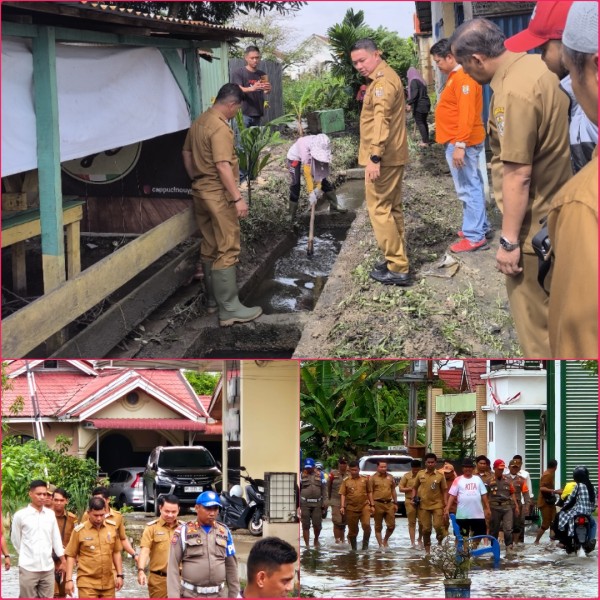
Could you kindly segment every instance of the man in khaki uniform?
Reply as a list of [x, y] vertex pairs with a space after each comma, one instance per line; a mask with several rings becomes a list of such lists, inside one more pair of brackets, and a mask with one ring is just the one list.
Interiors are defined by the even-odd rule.
[[[377, 467], [377, 472], [369, 480], [369, 488], [372, 493], [374, 504], [374, 514], [375, 536], [380, 547], [388, 547], [388, 541], [392, 534], [395, 528], [395, 516], [397, 505], [397, 499], [395, 482], [393, 476], [387, 473], [387, 463], [384, 461], [379, 461]], [[385, 537], [382, 539], [383, 520], [385, 519], [386, 529]]]
[[369, 482], [368, 478], [360, 475], [358, 461], [351, 461], [349, 465], [350, 477], [344, 480], [340, 488], [340, 496], [341, 502], [340, 513], [346, 516], [348, 527], [348, 539], [353, 550], [357, 550], [358, 523], [360, 521], [363, 532], [362, 549], [367, 549], [371, 531], [370, 519], [374, 511], [374, 505], [372, 493], [369, 488]]
[[[551, 205], [548, 220], [549, 235], [553, 248], [554, 256], [550, 288], [549, 317], [551, 357], [596, 359], [598, 355], [598, 147], [596, 147], [589, 163], [557, 193]], [[569, 12], [563, 36], [563, 60], [572, 77], [573, 92], [586, 115], [594, 125], [598, 125], [598, 70], [597, 66], [598, 46], [598, 5], [594, 2], [575, 2]]]
[[314, 546], [320, 546], [319, 537], [322, 527], [322, 515], [323, 507], [326, 506], [326, 492], [325, 487], [320, 470], [315, 469], [315, 461], [311, 458], [306, 458], [300, 481], [300, 515], [304, 542], [307, 548], [310, 542], [310, 527], [312, 522], [314, 537]]
[[406, 255], [404, 237], [404, 222], [402, 206], [402, 179], [408, 156], [404, 93], [401, 80], [392, 68], [383, 61], [375, 43], [369, 39], [361, 39], [354, 44], [351, 51], [351, 59], [356, 70], [370, 81], [365, 93], [360, 119], [360, 144], [358, 162], [365, 167], [365, 189], [366, 203], [378, 245], [386, 260], [377, 265], [370, 275], [376, 281], [386, 284], [405, 286], [411, 285], [408, 259]]
[[332, 509], [332, 516], [333, 530], [336, 543], [343, 543], [345, 540], [346, 518], [340, 513], [341, 499], [339, 491], [341, 487], [342, 482], [350, 476], [348, 470], [348, 464], [346, 459], [342, 457], [338, 462], [338, 468], [331, 471], [329, 475], [327, 486], [329, 503]]
[[[121, 589], [124, 579], [121, 555], [122, 545], [114, 522], [109, 518], [105, 518], [105, 507], [102, 498], [91, 497], [87, 513], [89, 519], [76, 526], [65, 550], [67, 561], [65, 590], [69, 596], [73, 596], [74, 591], [73, 574], [74, 567], [77, 562], [77, 577], [78, 597], [83, 598], [114, 598], [115, 592]], [[113, 565], [116, 571], [116, 577], [113, 571]]]
[[248, 207], [239, 190], [239, 167], [234, 148], [234, 134], [226, 121], [234, 118], [241, 106], [243, 93], [237, 84], [226, 84], [219, 90], [214, 104], [193, 123], [186, 138], [182, 152], [182, 157], [186, 171], [191, 180], [196, 221], [202, 236], [201, 251], [209, 312], [215, 312], [218, 304], [220, 326], [227, 326], [256, 319], [263, 313], [260, 307], [245, 307], [239, 300], [236, 279], [236, 266], [239, 260], [240, 246], [240, 229], [239, 220], [248, 216]]
[[[557, 467], [557, 462], [554, 458], [548, 461], [547, 468], [543, 473], [539, 483], [539, 489], [537, 501], [537, 505], [542, 517], [542, 523], [536, 534], [536, 538], [533, 544], [538, 545], [546, 530], [548, 530], [552, 524], [556, 515], [556, 496], [562, 493], [562, 489], [555, 489], [555, 478]], [[554, 542], [554, 532], [550, 528], [550, 540]]]
[[448, 521], [447, 501], [448, 491], [446, 480], [444, 476], [436, 471], [437, 458], [434, 453], [429, 453], [424, 456], [426, 468], [417, 474], [413, 490], [413, 503], [418, 506], [418, 518], [423, 534], [423, 543], [426, 554], [430, 554], [431, 548], [431, 538], [432, 526], [435, 530], [438, 543], [440, 545], [444, 537], [444, 521]]
[[[399, 491], [405, 493], [405, 509], [408, 522], [409, 534], [412, 549], [416, 549], [416, 535], [417, 513], [417, 509], [412, 501], [414, 493], [414, 489], [417, 475], [421, 469], [421, 462], [417, 459], [411, 460], [411, 470], [403, 475], [399, 483]], [[418, 540], [419, 546], [422, 546], [422, 529], [419, 523], [419, 531]]]
[[[70, 539], [72, 533], [77, 523], [77, 517], [73, 512], [66, 511], [66, 507], [69, 497], [68, 493], [63, 488], [55, 488], [52, 493], [53, 507], [64, 548], [66, 547]], [[66, 598], [65, 583], [65, 579], [63, 576], [59, 581], [55, 580], [54, 595], [55, 598]], [[57, 572], [61, 562], [53, 555]]]
[[167, 572], [167, 598], [197, 598], [217, 597], [238, 598], [240, 591], [237, 560], [231, 531], [223, 524], [216, 521], [220, 504], [219, 495], [212, 491], [205, 491], [198, 496], [195, 507], [197, 520], [185, 523], [176, 529], [171, 540]]
[[[141, 586], [148, 584], [149, 598], [167, 598], [167, 569], [171, 539], [176, 528], [183, 523], [177, 519], [179, 512], [179, 500], [174, 494], [159, 497], [160, 518], [149, 522], [142, 535], [140, 546], [141, 550], [138, 561], [138, 582]], [[145, 568], [150, 558], [149, 574], [146, 579]]]
[[505, 274], [509, 301], [523, 355], [532, 358], [551, 357], [548, 333], [548, 298], [537, 282], [538, 261], [530, 241], [540, 228], [540, 220], [547, 217], [551, 200], [559, 189], [572, 176], [568, 129], [568, 98], [557, 85], [556, 76], [548, 70], [539, 56], [508, 52], [504, 46], [505, 37], [499, 27], [487, 19], [478, 18], [463, 23], [450, 38], [453, 53], [466, 72], [481, 84], [489, 83], [493, 91], [489, 114], [488, 131], [492, 156], [492, 175], [495, 199], [503, 215], [500, 243], [496, 258], [498, 270]]

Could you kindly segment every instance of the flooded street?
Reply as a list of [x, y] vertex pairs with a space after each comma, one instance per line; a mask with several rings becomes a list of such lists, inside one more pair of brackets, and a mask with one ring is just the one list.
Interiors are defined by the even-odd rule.
[[[421, 550], [410, 550], [407, 519], [397, 518], [395, 530], [390, 540], [390, 548], [380, 551], [372, 532], [368, 551], [351, 552], [348, 544], [336, 545], [333, 539], [331, 520], [326, 518], [320, 540], [322, 544], [318, 549], [301, 547], [301, 588], [304, 596], [329, 597], [403, 598], [420, 597], [444, 597], [443, 577], [429, 565]], [[519, 548], [513, 559], [505, 560], [503, 547], [500, 567], [494, 570], [491, 558], [477, 558], [471, 573], [471, 596], [480, 598], [491, 597], [543, 597], [598, 598], [598, 558], [596, 550], [588, 556], [567, 556], [563, 549], [547, 549], [548, 535], [544, 537], [540, 546], [533, 546], [534, 530], [527, 531], [524, 547]], [[361, 547], [362, 532], [358, 534], [358, 547]]]

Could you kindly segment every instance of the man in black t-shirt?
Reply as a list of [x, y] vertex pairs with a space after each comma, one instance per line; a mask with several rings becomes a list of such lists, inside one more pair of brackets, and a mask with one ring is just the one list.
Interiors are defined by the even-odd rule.
[[244, 56], [246, 65], [235, 70], [231, 76], [231, 83], [237, 84], [245, 95], [245, 99], [242, 104], [242, 109], [243, 119], [245, 127], [256, 126], [260, 125], [260, 120], [264, 113], [264, 104], [265, 100], [264, 96], [271, 91], [271, 86], [268, 80], [267, 74], [257, 68], [261, 57], [259, 49], [255, 46], [248, 46], [245, 51]]

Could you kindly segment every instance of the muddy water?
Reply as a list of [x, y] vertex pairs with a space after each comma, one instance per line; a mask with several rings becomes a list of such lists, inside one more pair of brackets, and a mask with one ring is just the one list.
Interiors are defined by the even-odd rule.
[[[327, 519], [320, 539], [322, 544], [319, 548], [301, 549], [301, 587], [304, 595], [313, 595], [319, 597], [353, 597], [378, 598], [445, 597], [442, 577], [429, 565], [421, 550], [410, 550], [406, 519], [396, 518], [396, 527], [387, 550], [379, 550], [372, 533], [369, 550], [351, 552], [348, 545], [336, 545], [333, 540], [331, 521]], [[500, 567], [496, 570], [489, 559], [479, 558], [471, 573], [472, 584], [471, 597], [551, 597], [598, 598], [598, 559], [596, 550], [588, 556], [567, 556], [562, 550], [547, 550], [547, 535], [540, 546], [533, 546], [534, 532], [527, 532], [525, 546], [518, 550], [514, 559], [505, 560], [503, 548]], [[361, 533], [358, 540], [361, 547]]]

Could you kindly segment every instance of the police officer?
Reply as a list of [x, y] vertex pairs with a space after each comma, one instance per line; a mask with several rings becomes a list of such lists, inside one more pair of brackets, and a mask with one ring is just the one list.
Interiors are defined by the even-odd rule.
[[357, 550], [358, 523], [360, 521], [363, 532], [362, 545], [363, 550], [367, 549], [371, 531], [370, 519], [372, 514], [374, 514], [374, 506], [373, 495], [369, 488], [369, 482], [368, 478], [360, 475], [359, 466], [358, 461], [351, 461], [349, 465], [350, 477], [344, 480], [340, 488], [340, 496], [341, 500], [340, 513], [346, 516], [348, 527], [348, 540], [353, 550]]
[[234, 134], [226, 121], [234, 118], [241, 106], [243, 93], [237, 84], [225, 84], [218, 92], [214, 105], [206, 111], [192, 124], [185, 141], [182, 153], [185, 169], [192, 182], [192, 189], [196, 221], [202, 237], [201, 252], [209, 311], [215, 312], [218, 304], [220, 326], [228, 326], [238, 322], [252, 321], [263, 313], [260, 307], [246, 307], [239, 300], [236, 279], [236, 271], [240, 250], [240, 227], [239, 220], [248, 216], [248, 207], [238, 188], [239, 174], [238, 160], [234, 148]]
[[[179, 499], [174, 495], [166, 495], [159, 498], [160, 517], [148, 523], [142, 535], [140, 546], [141, 550], [138, 561], [138, 582], [141, 586], [148, 584], [149, 598], [167, 598], [167, 569], [169, 554], [169, 544], [174, 532], [182, 523], [177, 517], [179, 513]], [[149, 574], [146, 579], [145, 567], [150, 558]]]
[[513, 513], [520, 517], [520, 509], [515, 494], [515, 490], [508, 476], [503, 474], [506, 465], [502, 459], [496, 459], [493, 464], [494, 476], [489, 485], [489, 503], [491, 511], [490, 534], [497, 539], [501, 528], [504, 534], [504, 540], [507, 553], [512, 552], [513, 536]]
[[[120, 590], [123, 585], [124, 579], [121, 554], [122, 546], [115, 523], [111, 518], [106, 518], [105, 505], [103, 499], [98, 497], [92, 497], [89, 502], [87, 514], [88, 519], [75, 527], [65, 551], [67, 558], [65, 590], [68, 596], [73, 596], [74, 587], [73, 578], [73, 567], [78, 564], [77, 576], [78, 596], [82, 598], [114, 598], [116, 591]], [[116, 577], [113, 573], [113, 565], [116, 571]]]
[[[52, 507], [54, 511], [64, 548], [66, 547], [78, 520], [75, 514], [66, 510], [66, 506], [69, 498], [67, 491], [62, 488], [54, 488], [52, 494]], [[57, 571], [61, 561], [53, 555], [55, 563], [56, 573], [54, 592], [54, 598], [65, 598], [66, 596], [64, 577]]]
[[205, 491], [197, 497], [195, 508], [197, 519], [177, 527], [172, 537], [167, 570], [167, 597], [172, 598], [226, 597], [235, 598], [239, 596], [240, 588], [237, 560], [231, 532], [226, 526], [216, 520], [220, 503], [218, 494], [212, 491]]
[[301, 474], [300, 489], [300, 503], [303, 538], [306, 546], [309, 547], [311, 521], [313, 526], [314, 538], [314, 545], [319, 546], [319, 537], [322, 526], [322, 511], [324, 506], [326, 506], [325, 485], [321, 476], [321, 472], [315, 469], [315, 460], [308, 457], [305, 461], [304, 468]]
[[[369, 488], [372, 493], [374, 502], [374, 512], [375, 536], [380, 547], [388, 547], [388, 541], [392, 534], [395, 528], [395, 516], [397, 505], [397, 498], [395, 482], [393, 476], [387, 473], [387, 462], [380, 460], [377, 465], [377, 471], [369, 480]], [[385, 537], [382, 539], [383, 520], [385, 519], [386, 529]]]
[[436, 530], [437, 543], [441, 544], [444, 537], [444, 522], [448, 522], [447, 500], [448, 490], [445, 476], [436, 471], [437, 458], [434, 453], [429, 453], [425, 455], [425, 470], [421, 470], [416, 476], [413, 491], [413, 504], [418, 507], [418, 519], [422, 530], [424, 547], [426, 554], [430, 554], [431, 548], [431, 537], [432, 527]]
[[402, 179], [408, 156], [404, 93], [400, 77], [382, 59], [379, 51], [372, 39], [361, 39], [352, 46], [351, 53], [352, 62], [357, 71], [370, 81], [365, 93], [360, 119], [360, 144], [358, 162], [365, 167], [365, 190], [366, 202], [377, 243], [385, 258], [370, 274], [371, 278], [381, 283], [403, 286], [411, 285], [409, 274], [409, 264], [405, 249], [402, 201]]
[[[405, 509], [408, 523], [410, 540], [412, 549], [416, 549], [416, 535], [417, 509], [412, 501], [414, 493], [414, 489], [417, 475], [421, 469], [421, 461], [414, 458], [411, 462], [411, 467], [410, 471], [404, 474], [400, 480], [398, 487], [399, 491], [405, 493]], [[419, 523], [419, 531], [418, 540], [419, 546], [422, 546], [422, 529]]]
[[546, 217], [553, 197], [572, 175], [568, 131], [568, 98], [557, 85], [556, 76], [550, 72], [539, 56], [507, 51], [504, 45], [505, 36], [499, 27], [488, 19], [476, 18], [465, 22], [457, 28], [450, 39], [453, 54], [466, 73], [481, 84], [489, 84], [493, 91], [489, 112], [488, 137], [492, 153], [492, 176], [495, 200], [502, 213], [502, 234], [496, 257], [496, 268], [506, 275], [505, 282], [509, 301], [523, 355], [533, 358], [552, 357], [549, 343], [548, 298], [537, 282], [538, 262], [531, 241], [540, 228], [540, 220]]
[[509, 463], [509, 473], [507, 476], [515, 491], [515, 495], [519, 509], [518, 514], [515, 510], [513, 513], [513, 544], [517, 545], [524, 536], [525, 524], [525, 516], [529, 513], [530, 505], [530, 494], [526, 479], [519, 474], [520, 468], [518, 461], [513, 459]]
[[345, 540], [346, 517], [340, 513], [340, 505], [341, 500], [339, 492], [342, 482], [350, 476], [348, 470], [348, 461], [342, 456], [338, 461], [338, 469], [334, 469], [330, 472], [327, 484], [328, 496], [329, 501], [332, 511], [333, 530], [336, 543], [343, 543]]

